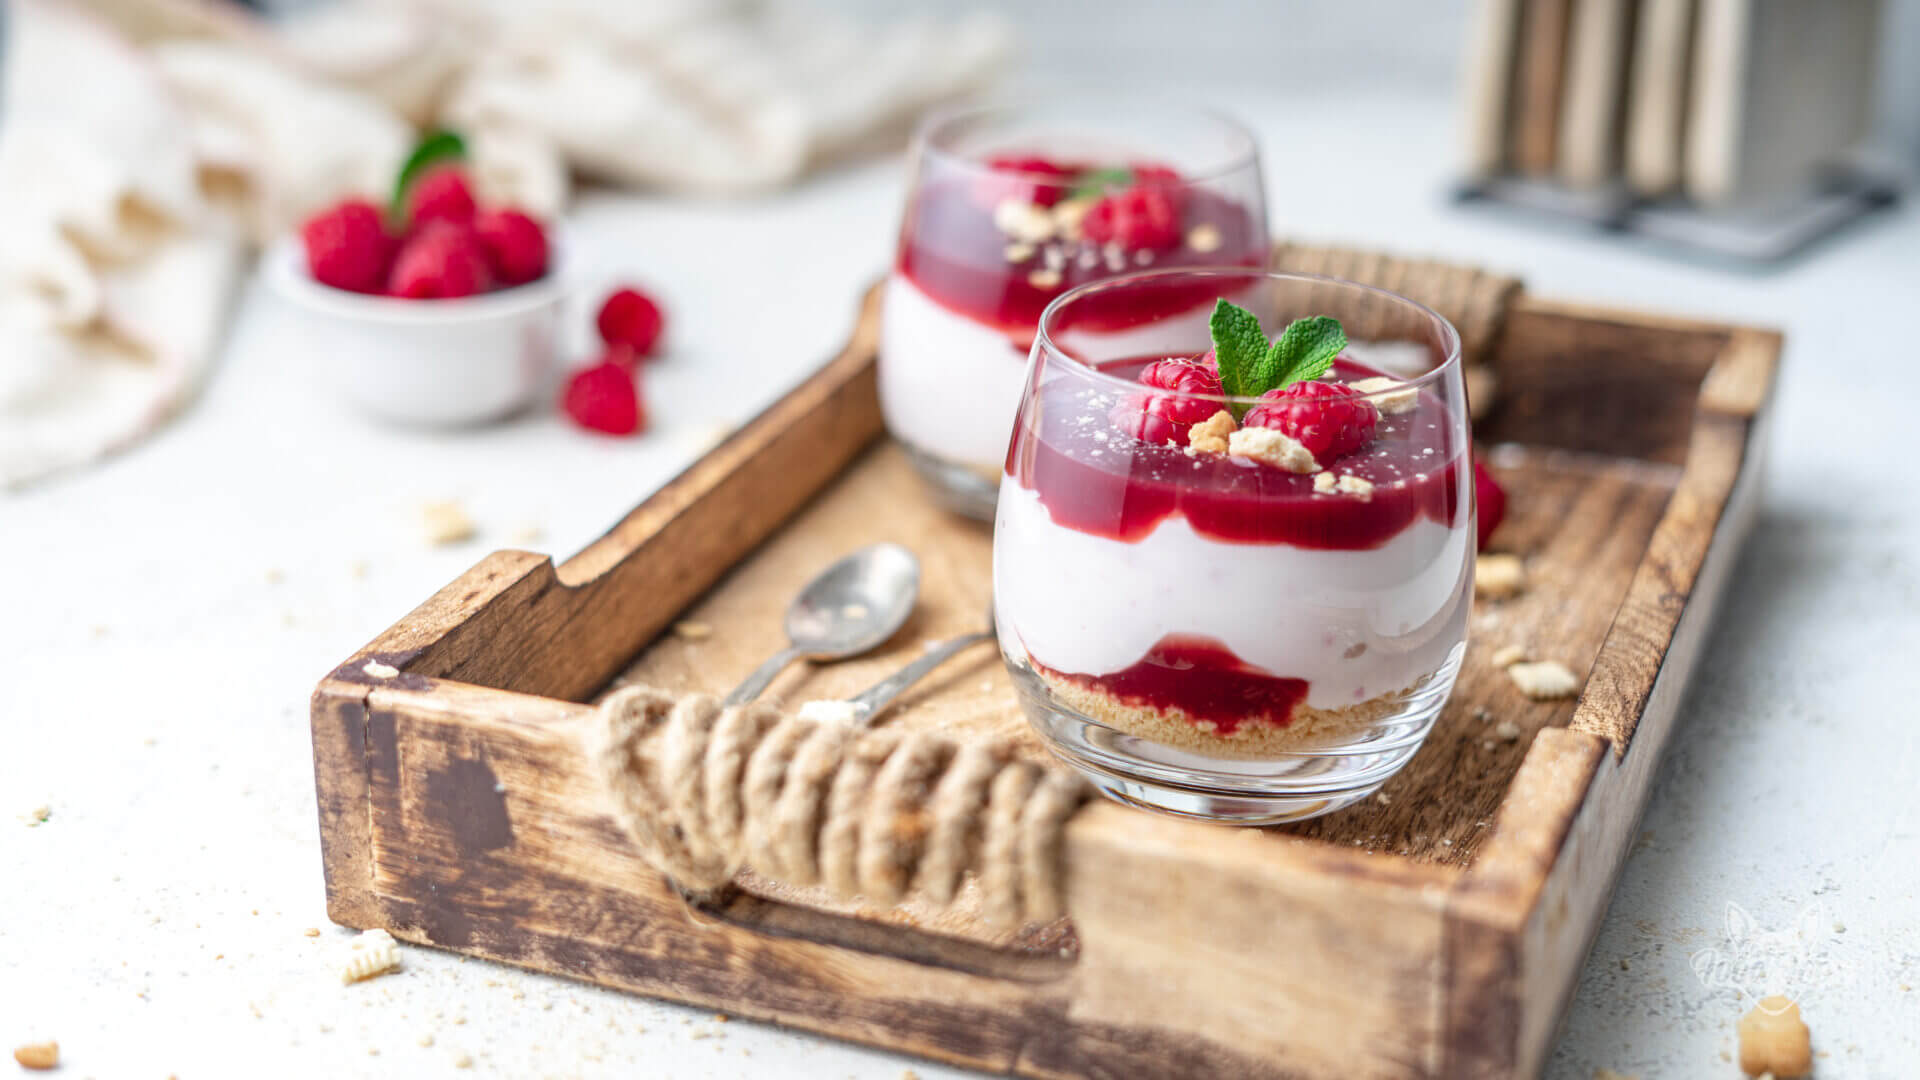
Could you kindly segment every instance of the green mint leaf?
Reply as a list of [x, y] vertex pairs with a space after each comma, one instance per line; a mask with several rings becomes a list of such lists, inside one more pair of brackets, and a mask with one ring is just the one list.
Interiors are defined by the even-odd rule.
[[[1255, 397], [1265, 388], [1254, 388], [1259, 369], [1264, 363], [1269, 350], [1266, 336], [1257, 317], [1249, 311], [1221, 298], [1210, 317], [1209, 327], [1224, 393], [1234, 397]], [[1236, 404], [1231, 407], [1237, 419], [1244, 411], [1244, 405]]]
[[1069, 198], [1099, 197], [1110, 187], [1123, 187], [1134, 183], [1134, 174], [1130, 168], [1118, 168], [1096, 169], [1081, 173], [1077, 176], [1069, 194]]
[[1256, 394], [1321, 377], [1331, 368], [1334, 360], [1347, 345], [1347, 339], [1339, 320], [1324, 316], [1296, 319], [1277, 337], [1257, 368], [1258, 388], [1250, 392]]
[[407, 194], [413, 183], [431, 167], [443, 161], [465, 159], [466, 147], [463, 139], [453, 131], [441, 130], [425, 136], [416, 146], [403, 165], [396, 180], [392, 200], [392, 212], [395, 219], [403, 219], [405, 212]]

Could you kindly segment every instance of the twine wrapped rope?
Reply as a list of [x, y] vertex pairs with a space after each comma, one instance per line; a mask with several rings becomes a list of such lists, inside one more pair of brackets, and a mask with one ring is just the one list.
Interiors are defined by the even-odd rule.
[[618, 820], [647, 861], [690, 892], [710, 894], [726, 887], [743, 867], [794, 886], [823, 885], [833, 896], [891, 904], [914, 892], [938, 904], [951, 904], [969, 873], [979, 881], [989, 920], [1004, 925], [1051, 920], [1064, 914], [1063, 829], [1092, 792], [1073, 772], [1013, 759], [1004, 747], [958, 742], [925, 733], [860, 729], [840, 721], [805, 719], [764, 703], [723, 708], [708, 694], [678, 695], [638, 685], [612, 694], [599, 709], [591, 755]]

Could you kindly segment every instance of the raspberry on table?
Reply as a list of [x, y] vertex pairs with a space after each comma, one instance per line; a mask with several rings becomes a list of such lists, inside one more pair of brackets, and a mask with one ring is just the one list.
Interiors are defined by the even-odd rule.
[[650, 355], [659, 341], [664, 325], [664, 315], [658, 304], [646, 294], [630, 287], [623, 287], [610, 294], [601, 306], [596, 322], [602, 340], [609, 345], [626, 345], [638, 356]]
[[394, 239], [387, 234], [381, 210], [368, 200], [349, 199], [316, 214], [303, 225], [301, 233], [309, 270], [314, 279], [328, 286], [363, 293], [384, 292], [395, 250]]
[[430, 169], [416, 180], [408, 190], [406, 202], [409, 229], [416, 232], [433, 221], [444, 221], [467, 226], [473, 222], [477, 207], [466, 172], [457, 165], [444, 165]]
[[1363, 395], [1344, 384], [1309, 380], [1266, 392], [1242, 420], [1242, 427], [1263, 427], [1281, 431], [1304, 445], [1321, 465], [1365, 446], [1372, 438], [1378, 422], [1378, 411]]
[[1178, 246], [1182, 238], [1180, 227], [1180, 207], [1172, 186], [1160, 182], [1134, 183], [1134, 185], [1105, 195], [1089, 209], [1081, 222], [1082, 235], [1096, 244], [1114, 243], [1127, 250], [1165, 250]]
[[491, 274], [485, 247], [472, 229], [442, 221], [435, 221], [416, 233], [404, 244], [394, 262], [387, 290], [393, 296], [416, 299], [447, 299], [483, 293], [491, 287]]
[[1507, 505], [1507, 494], [1487, 467], [1476, 460], [1473, 465], [1477, 524], [1477, 546], [1480, 551], [1485, 549], [1491, 536], [1505, 517]]
[[549, 250], [546, 232], [539, 222], [517, 209], [500, 208], [481, 211], [475, 219], [475, 230], [488, 255], [493, 275], [501, 284], [510, 286], [531, 282], [544, 276], [548, 268]]
[[647, 419], [634, 372], [621, 364], [608, 359], [575, 372], [569, 379], [562, 396], [562, 406], [567, 415], [582, 427], [611, 435], [629, 435], [644, 429]]

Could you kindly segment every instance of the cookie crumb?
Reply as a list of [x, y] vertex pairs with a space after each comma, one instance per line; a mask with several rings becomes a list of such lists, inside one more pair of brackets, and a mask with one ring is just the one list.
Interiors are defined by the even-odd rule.
[[1223, 237], [1218, 227], [1208, 223], [1202, 223], [1189, 230], [1186, 236], [1187, 247], [1196, 252], [1209, 253], [1218, 250], [1223, 242]]
[[1564, 665], [1555, 660], [1514, 664], [1506, 669], [1509, 677], [1522, 693], [1535, 700], [1547, 700], [1571, 697], [1578, 693], [1581, 684], [1579, 678]]
[[1507, 645], [1498, 650], [1492, 655], [1491, 662], [1496, 668], [1505, 668], [1527, 659], [1527, 651], [1523, 646], [1515, 645]]
[[1084, 218], [1099, 199], [1092, 197], [1063, 200], [1052, 207], [1051, 213], [1057, 232], [1069, 239], [1078, 239]]
[[999, 231], [1017, 241], [1033, 244], [1045, 242], [1053, 237], [1058, 226], [1050, 209], [1022, 199], [1008, 198], [996, 204], [993, 211], [993, 222]]
[[1380, 412], [1389, 415], [1397, 415], [1412, 411], [1417, 405], [1418, 389], [1407, 386], [1399, 380], [1387, 377], [1372, 377], [1347, 384], [1354, 390], [1369, 395], [1372, 403]]
[[510, 541], [517, 544], [530, 544], [538, 542], [544, 538], [544, 530], [540, 525], [528, 523], [519, 527], [510, 536]]
[[1007, 262], [1014, 263], [1025, 262], [1033, 256], [1036, 250], [1034, 245], [1026, 242], [1016, 241], [1005, 246], [1002, 252]]
[[25, 1044], [14, 1049], [13, 1056], [17, 1063], [25, 1068], [35, 1070], [51, 1070], [59, 1065], [59, 1050], [57, 1042], [50, 1040], [43, 1043]]
[[359, 559], [350, 563], [348, 569], [350, 577], [355, 580], [364, 580], [368, 575], [371, 566], [367, 560]]
[[452, 500], [427, 502], [420, 508], [427, 541], [434, 546], [447, 546], [472, 539], [476, 533], [474, 524], [459, 502]]
[[675, 635], [686, 641], [700, 641], [711, 637], [713, 633], [713, 628], [709, 623], [688, 620], [676, 622], [674, 626]]
[[264, 578], [267, 584], [274, 585], [282, 584], [285, 580], [284, 572], [278, 568], [268, 568], [264, 574]]
[[309, 927], [302, 930], [302, 935], [310, 938], [319, 937], [322, 932], [316, 927]]
[[420, 1035], [418, 1039], [418, 1045], [424, 1048], [433, 1046], [435, 1042], [435, 1035], [431, 1032], [425, 1032]]
[[1371, 495], [1374, 489], [1374, 485], [1371, 481], [1349, 474], [1344, 474], [1338, 477], [1335, 490], [1341, 493], [1352, 494], [1360, 497], [1362, 501], [1370, 501]]
[[43, 804], [28, 811], [23, 818], [27, 827], [32, 828], [45, 823], [51, 818], [51, 807]]
[[1027, 277], [1029, 284], [1036, 288], [1047, 289], [1058, 286], [1063, 278], [1060, 271], [1048, 268], [1042, 268], [1030, 272]]
[[398, 668], [370, 658], [362, 668], [364, 673], [371, 677], [381, 679], [391, 679], [401, 674]]
[[1317, 471], [1318, 467], [1311, 452], [1301, 443], [1283, 432], [1271, 428], [1255, 427], [1238, 429], [1229, 436], [1229, 453], [1233, 456], [1255, 460], [1294, 473], [1303, 475]]
[[1483, 554], [1476, 559], [1475, 592], [1476, 596], [1495, 598], [1507, 598], [1518, 594], [1526, 588], [1526, 574], [1524, 564], [1518, 556], [1507, 554]]
[[1640, 1080], [1636, 1075], [1620, 1073], [1606, 1067], [1599, 1067], [1594, 1070], [1593, 1080]]
[[364, 932], [355, 938], [347, 955], [339, 970], [342, 984], [349, 984], [378, 976], [397, 970], [400, 965], [399, 945], [387, 930], [375, 928]]
[[453, 1066], [458, 1069], [467, 1069], [472, 1066], [473, 1060], [469, 1054], [462, 1052], [455, 1055], [452, 1062]]
[[1809, 1027], [1802, 1021], [1798, 1004], [1785, 996], [1775, 995], [1763, 999], [1738, 1022], [1739, 1066], [1750, 1077], [1769, 1073], [1781, 1080], [1793, 1080], [1807, 1075], [1813, 1070]]
[[1230, 445], [1229, 437], [1238, 427], [1230, 411], [1222, 409], [1215, 412], [1212, 416], [1189, 429], [1189, 445], [1192, 450], [1215, 453], [1227, 453]]
[[1333, 473], [1323, 470], [1314, 474], [1313, 481], [1313, 490], [1318, 494], [1330, 494], [1336, 489], [1337, 479]]
[[1518, 741], [1523, 731], [1517, 724], [1510, 720], [1504, 720], [1494, 729], [1494, 735], [1502, 741], [1511, 742]]

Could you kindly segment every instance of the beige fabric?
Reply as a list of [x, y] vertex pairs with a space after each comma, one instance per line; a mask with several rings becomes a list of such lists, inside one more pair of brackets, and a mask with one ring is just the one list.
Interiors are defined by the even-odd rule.
[[1063, 829], [1091, 791], [1076, 774], [1010, 759], [1000, 748], [954, 742], [928, 733], [857, 729], [843, 723], [804, 719], [761, 703], [723, 709], [707, 694], [676, 695], [638, 685], [614, 693], [602, 704], [590, 735], [590, 751], [614, 815], [647, 861], [690, 892], [711, 893], [726, 887], [743, 868], [792, 885], [823, 883], [836, 896], [890, 904], [916, 893], [939, 903], [951, 903], [966, 873], [979, 879], [989, 920], [1005, 925], [1052, 920], [1064, 913]]

